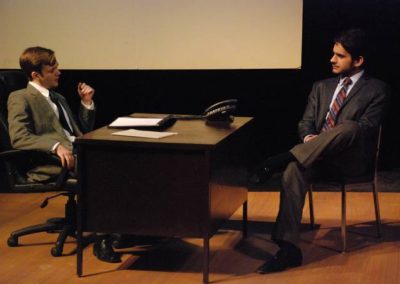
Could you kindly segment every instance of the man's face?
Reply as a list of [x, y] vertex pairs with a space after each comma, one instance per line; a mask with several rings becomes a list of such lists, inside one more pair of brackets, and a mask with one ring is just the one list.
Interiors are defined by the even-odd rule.
[[33, 79], [35, 82], [48, 89], [52, 89], [58, 87], [59, 82], [59, 78], [61, 74], [61, 73], [58, 68], [58, 63], [53, 64], [52, 66], [48, 65], [44, 65], [42, 68], [41, 74], [36, 72], [33, 72]]
[[358, 71], [358, 67], [362, 66], [363, 58], [361, 57], [357, 59], [355, 60], [354, 61], [350, 53], [348, 53], [340, 43], [335, 43], [334, 47], [333, 48], [333, 55], [330, 61], [332, 65], [332, 72], [335, 74], [339, 74], [350, 75], [354, 74]]

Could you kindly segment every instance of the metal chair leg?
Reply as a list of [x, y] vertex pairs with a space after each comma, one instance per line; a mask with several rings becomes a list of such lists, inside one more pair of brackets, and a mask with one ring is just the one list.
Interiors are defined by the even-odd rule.
[[347, 239], [346, 234], [346, 189], [345, 185], [342, 185], [342, 206], [341, 223], [341, 227], [342, 245], [342, 253], [345, 253], [346, 251], [346, 243]]
[[247, 235], [248, 229], [247, 231], [248, 225], [248, 201], [246, 200], [243, 204], [243, 212], [242, 229], [242, 238], [244, 239], [246, 238], [248, 234]]
[[313, 198], [313, 186], [311, 183], [308, 189], [308, 199], [309, 203], [310, 217], [310, 225], [311, 229], [314, 229], [315, 223], [314, 215]]
[[375, 179], [373, 185], [373, 192], [374, 202], [376, 221], [377, 233], [377, 237], [380, 238], [381, 236], [381, 225], [380, 210], [378, 196], [377, 184], [377, 180], [376, 176], [378, 175], [375, 175]]

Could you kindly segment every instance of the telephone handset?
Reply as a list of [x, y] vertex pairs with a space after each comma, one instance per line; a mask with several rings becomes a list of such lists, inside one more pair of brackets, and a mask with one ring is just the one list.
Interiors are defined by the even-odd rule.
[[224, 122], [231, 122], [233, 121], [233, 117], [232, 115], [235, 111], [238, 100], [236, 99], [228, 99], [230, 100], [225, 100], [214, 104], [209, 107], [204, 111], [203, 116], [204, 117], [205, 117], [207, 121]]
[[211, 124], [220, 125], [221, 123], [224, 125], [231, 123], [234, 119], [233, 114], [235, 112], [238, 100], [236, 99], [228, 99], [230, 100], [225, 100], [214, 104], [209, 107], [200, 115], [171, 115], [175, 119], [187, 120], [206, 119], [206, 124]]

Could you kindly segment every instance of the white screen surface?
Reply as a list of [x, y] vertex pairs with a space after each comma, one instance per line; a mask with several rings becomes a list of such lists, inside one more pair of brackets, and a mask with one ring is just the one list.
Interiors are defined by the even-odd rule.
[[53, 49], [62, 69], [252, 69], [301, 68], [302, 0], [112, 0], [0, 0], [0, 68], [18, 68], [18, 57], [26, 47], [39, 45]]

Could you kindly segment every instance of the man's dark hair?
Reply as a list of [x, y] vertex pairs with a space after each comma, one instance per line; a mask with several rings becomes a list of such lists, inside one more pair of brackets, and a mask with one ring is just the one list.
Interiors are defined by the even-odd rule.
[[31, 73], [36, 72], [42, 74], [42, 69], [44, 65], [54, 66], [57, 62], [54, 51], [50, 49], [45, 48], [37, 46], [35, 47], [30, 47], [24, 50], [20, 57], [20, 66], [21, 68], [29, 79], [32, 80]]
[[363, 29], [353, 28], [355, 29], [350, 29], [341, 33], [333, 39], [335, 43], [340, 43], [344, 48], [352, 57], [354, 59], [358, 59], [361, 55], [365, 60], [368, 55], [368, 41], [367, 34]]

